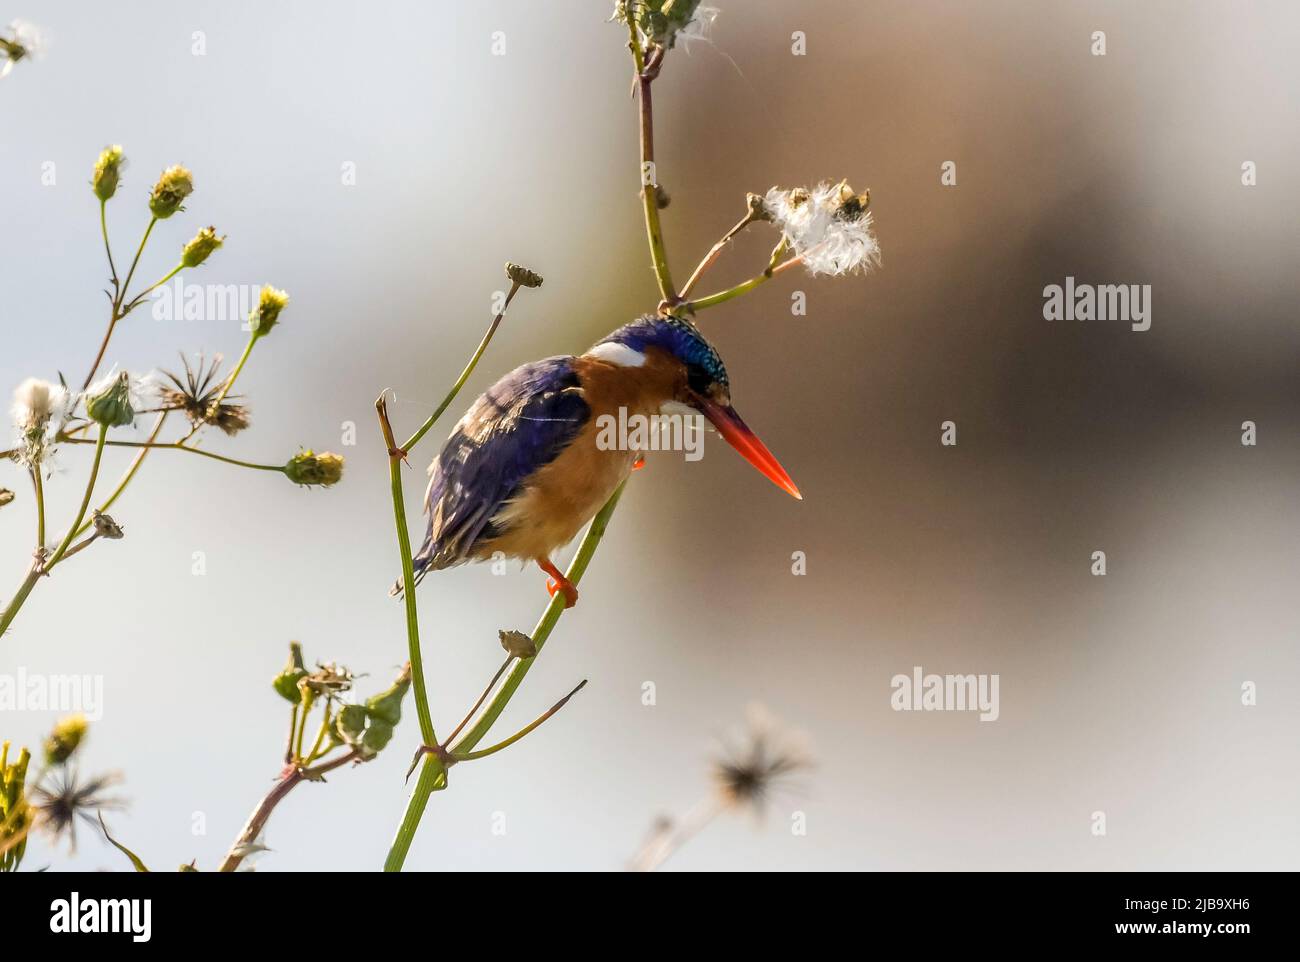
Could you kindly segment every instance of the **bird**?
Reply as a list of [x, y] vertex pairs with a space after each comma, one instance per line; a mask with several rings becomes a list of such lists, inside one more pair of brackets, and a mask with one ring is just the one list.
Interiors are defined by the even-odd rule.
[[[721, 357], [691, 320], [673, 315], [644, 315], [613, 331], [581, 355], [561, 355], [523, 364], [501, 378], [472, 403], [431, 464], [424, 506], [428, 519], [426, 536], [412, 560], [417, 584], [430, 572], [499, 556], [535, 563], [548, 575], [548, 592], [563, 592], [566, 609], [577, 603], [578, 590], [551, 561], [551, 554], [571, 541], [642, 461], [642, 452], [598, 441], [598, 425], [610, 423], [603, 416], [702, 415], [724, 440], [766, 477], [798, 500], [803, 497], [784, 469], [731, 405], [731, 385]], [[390, 594], [401, 594], [400, 580]]]

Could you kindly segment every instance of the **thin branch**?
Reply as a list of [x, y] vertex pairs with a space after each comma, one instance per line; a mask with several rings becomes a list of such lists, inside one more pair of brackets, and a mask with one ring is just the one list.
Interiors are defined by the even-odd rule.
[[488, 748], [459, 755], [452, 755], [454, 762], [468, 761], [486, 757], [500, 751], [522, 739], [563, 708], [571, 698], [588, 683], [585, 678], [570, 692], [544, 713], [531, 723], [512, 736]]
[[648, 244], [657, 281], [663, 301], [670, 305], [676, 304], [678, 300], [668, 265], [659, 214], [657, 172], [654, 156], [654, 141], [652, 83], [659, 71], [663, 55], [661, 51], [654, 52], [650, 65], [646, 62], [634, 18], [628, 15], [629, 45], [633, 57], [639, 106], [640, 181], [642, 201]]
[[[251, 469], [284, 473], [284, 465], [253, 463], [220, 455], [197, 448], [187, 446], [178, 442], [164, 443], [142, 442], [110, 441], [105, 444], [111, 447], [122, 447], [153, 450], [178, 450], [208, 458], [232, 465]], [[95, 443], [88, 439], [61, 436], [60, 441], [75, 444], [84, 444]]]
[[[437, 421], [458, 394], [481, 358], [503, 319], [505, 312], [521, 285], [516, 281], [512, 285], [500, 312], [495, 316], [473, 354], [460, 375], [443, 400], [423, 424], [399, 449], [404, 457], [418, 443]], [[389, 442], [390, 453], [395, 450], [394, 443]]]
[[679, 302], [687, 300], [689, 296], [704, 273], [710, 269], [731, 241], [751, 224], [763, 218], [759, 213], [751, 208], [748, 213], [719, 240], [713, 246], [705, 257], [700, 262], [678, 295]]

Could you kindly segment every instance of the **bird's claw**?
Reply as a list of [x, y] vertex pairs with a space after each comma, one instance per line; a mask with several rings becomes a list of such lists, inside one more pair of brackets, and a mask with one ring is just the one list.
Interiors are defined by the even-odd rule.
[[566, 610], [575, 606], [578, 599], [578, 591], [576, 587], [566, 579], [559, 582], [553, 577], [548, 577], [547, 584], [548, 593], [553, 596], [558, 592], [563, 592], [565, 599], [565, 606]]

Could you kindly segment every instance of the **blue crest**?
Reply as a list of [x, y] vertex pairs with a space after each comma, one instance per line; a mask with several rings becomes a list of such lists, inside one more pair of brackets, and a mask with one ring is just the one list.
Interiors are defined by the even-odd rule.
[[657, 347], [669, 353], [691, 368], [699, 370], [709, 380], [729, 389], [729, 379], [721, 357], [693, 323], [681, 318], [646, 315], [612, 332], [599, 343], [618, 343], [643, 353], [647, 347]]

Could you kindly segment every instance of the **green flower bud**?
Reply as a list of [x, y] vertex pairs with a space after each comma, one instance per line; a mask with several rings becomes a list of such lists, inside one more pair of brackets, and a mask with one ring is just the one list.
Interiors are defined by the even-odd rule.
[[92, 181], [92, 187], [97, 197], [102, 201], [107, 201], [113, 197], [117, 189], [121, 170], [127, 165], [121, 145], [111, 145], [103, 150], [95, 163]]
[[82, 742], [88, 730], [87, 720], [84, 715], [76, 714], [65, 717], [57, 722], [51, 734], [44, 742], [44, 748], [47, 764], [53, 766], [62, 765], [70, 759]]
[[121, 372], [115, 375], [111, 374], [97, 384], [88, 389], [85, 405], [88, 416], [98, 423], [107, 427], [118, 427], [131, 424], [134, 419], [134, 412], [131, 401], [130, 378], [127, 372]]
[[334, 730], [340, 740], [349, 744], [357, 744], [361, 739], [366, 729], [367, 713], [364, 706], [351, 704], [343, 707], [336, 716], [334, 722]]
[[167, 219], [182, 208], [182, 202], [194, 191], [191, 173], [184, 166], [174, 165], [163, 172], [150, 194], [149, 209], [157, 219]]
[[411, 666], [407, 662], [398, 678], [388, 690], [367, 700], [365, 708], [373, 721], [395, 727], [400, 721], [401, 702], [409, 689], [411, 681]]
[[250, 314], [248, 319], [251, 331], [255, 337], [265, 336], [277, 324], [279, 315], [289, 301], [289, 297], [285, 291], [277, 289], [268, 284], [261, 289], [258, 306]]
[[301, 645], [296, 642], [290, 642], [290, 658], [282, 670], [273, 680], [273, 689], [286, 700], [295, 705], [300, 703], [301, 695], [298, 686], [299, 681], [307, 675], [303, 659]]
[[392, 737], [394, 732], [393, 726], [378, 720], [373, 720], [366, 730], [360, 746], [363, 754], [370, 755], [377, 754], [388, 744]]
[[288, 478], [296, 484], [308, 486], [331, 486], [341, 479], [345, 458], [336, 454], [325, 452], [317, 454], [309, 449], [298, 453], [285, 465], [283, 470]]
[[200, 230], [196, 236], [183, 247], [181, 261], [184, 267], [190, 268], [199, 266], [208, 258], [211, 253], [222, 246], [225, 236], [219, 237], [215, 234], [215, 228], [210, 226]]

